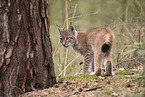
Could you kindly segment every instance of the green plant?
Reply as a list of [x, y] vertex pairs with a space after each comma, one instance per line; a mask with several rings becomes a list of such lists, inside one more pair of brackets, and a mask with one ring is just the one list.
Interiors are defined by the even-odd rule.
[[138, 73], [138, 71], [134, 71], [126, 70], [119, 70], [121, 71], [117, 71], [116, 70], [115, 75], [133, 75], [134, 73]]
[[145, 87], [145, 65], [143, 65], [143, 69], [141, 75], [141, 77], [140, 77], [138, 82], [140, 86], [141, 86]]
[[130, 49], [123, 53], [127, 54], [126, 55], [134, 52], [136, 54], [134, 55], [140, 56], [144, 56], [145, 54], [145, 49], [141, 48], [142, 47], [145, 45], [145, 42], [136, 42], [131, 45], [129, 45], [127, 46], [133, 49]]

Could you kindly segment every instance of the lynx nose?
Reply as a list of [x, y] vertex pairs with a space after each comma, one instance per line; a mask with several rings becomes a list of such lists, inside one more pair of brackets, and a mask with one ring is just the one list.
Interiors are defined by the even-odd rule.
[[62, 45], [65, 46], [65, 42], [63, 42]]
[[69, 47], [69, 45], [63, 44], [64, 47]]
[[65, 47], [69, 47], [68, 46], [65, 42], [61, 44]]

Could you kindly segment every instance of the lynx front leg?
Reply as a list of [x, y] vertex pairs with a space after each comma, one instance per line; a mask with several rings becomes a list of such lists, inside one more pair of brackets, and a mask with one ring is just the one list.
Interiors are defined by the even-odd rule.
[[82, 74], [85, 74], [89, 72], [89, 69], [92, 63], [93, 57], [93, 53], [88, 53], [90, 54], [86, 54], [86, 56], [84, 58], [84, 63], [82, 69]]

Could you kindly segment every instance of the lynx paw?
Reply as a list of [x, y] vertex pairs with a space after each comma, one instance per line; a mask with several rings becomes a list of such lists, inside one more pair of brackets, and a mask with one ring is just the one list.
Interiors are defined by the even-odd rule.
[[75, 73], [75, 77], [77, 75], [79, 75], [79, 73]]
[[114, 72], [110, 73], [105, 72], [106, 77], [107, 76], [111, 76], [114, 75]]
[[95, 72], [91, 72], [90, 75], [95, 75]]
[[101, 75], [101, 69], [99, 69], [95, 72], [91, 72], [90, 75], [94, 75], [99, 76]]
[[115, 75], [113, 71], [112, 74], [113, 75]]
[[80, 73], [79, 72], [75, 73], [75, 75], [82, 75], [84, 73]]

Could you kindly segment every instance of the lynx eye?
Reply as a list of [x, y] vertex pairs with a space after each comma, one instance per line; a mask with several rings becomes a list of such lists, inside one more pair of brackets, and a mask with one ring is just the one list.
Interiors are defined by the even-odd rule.
[[66, 40], [70, 39], [68, 38], [70, 37], [66, 37]]
[[62, 40], [62, 38], [59, 39]]

